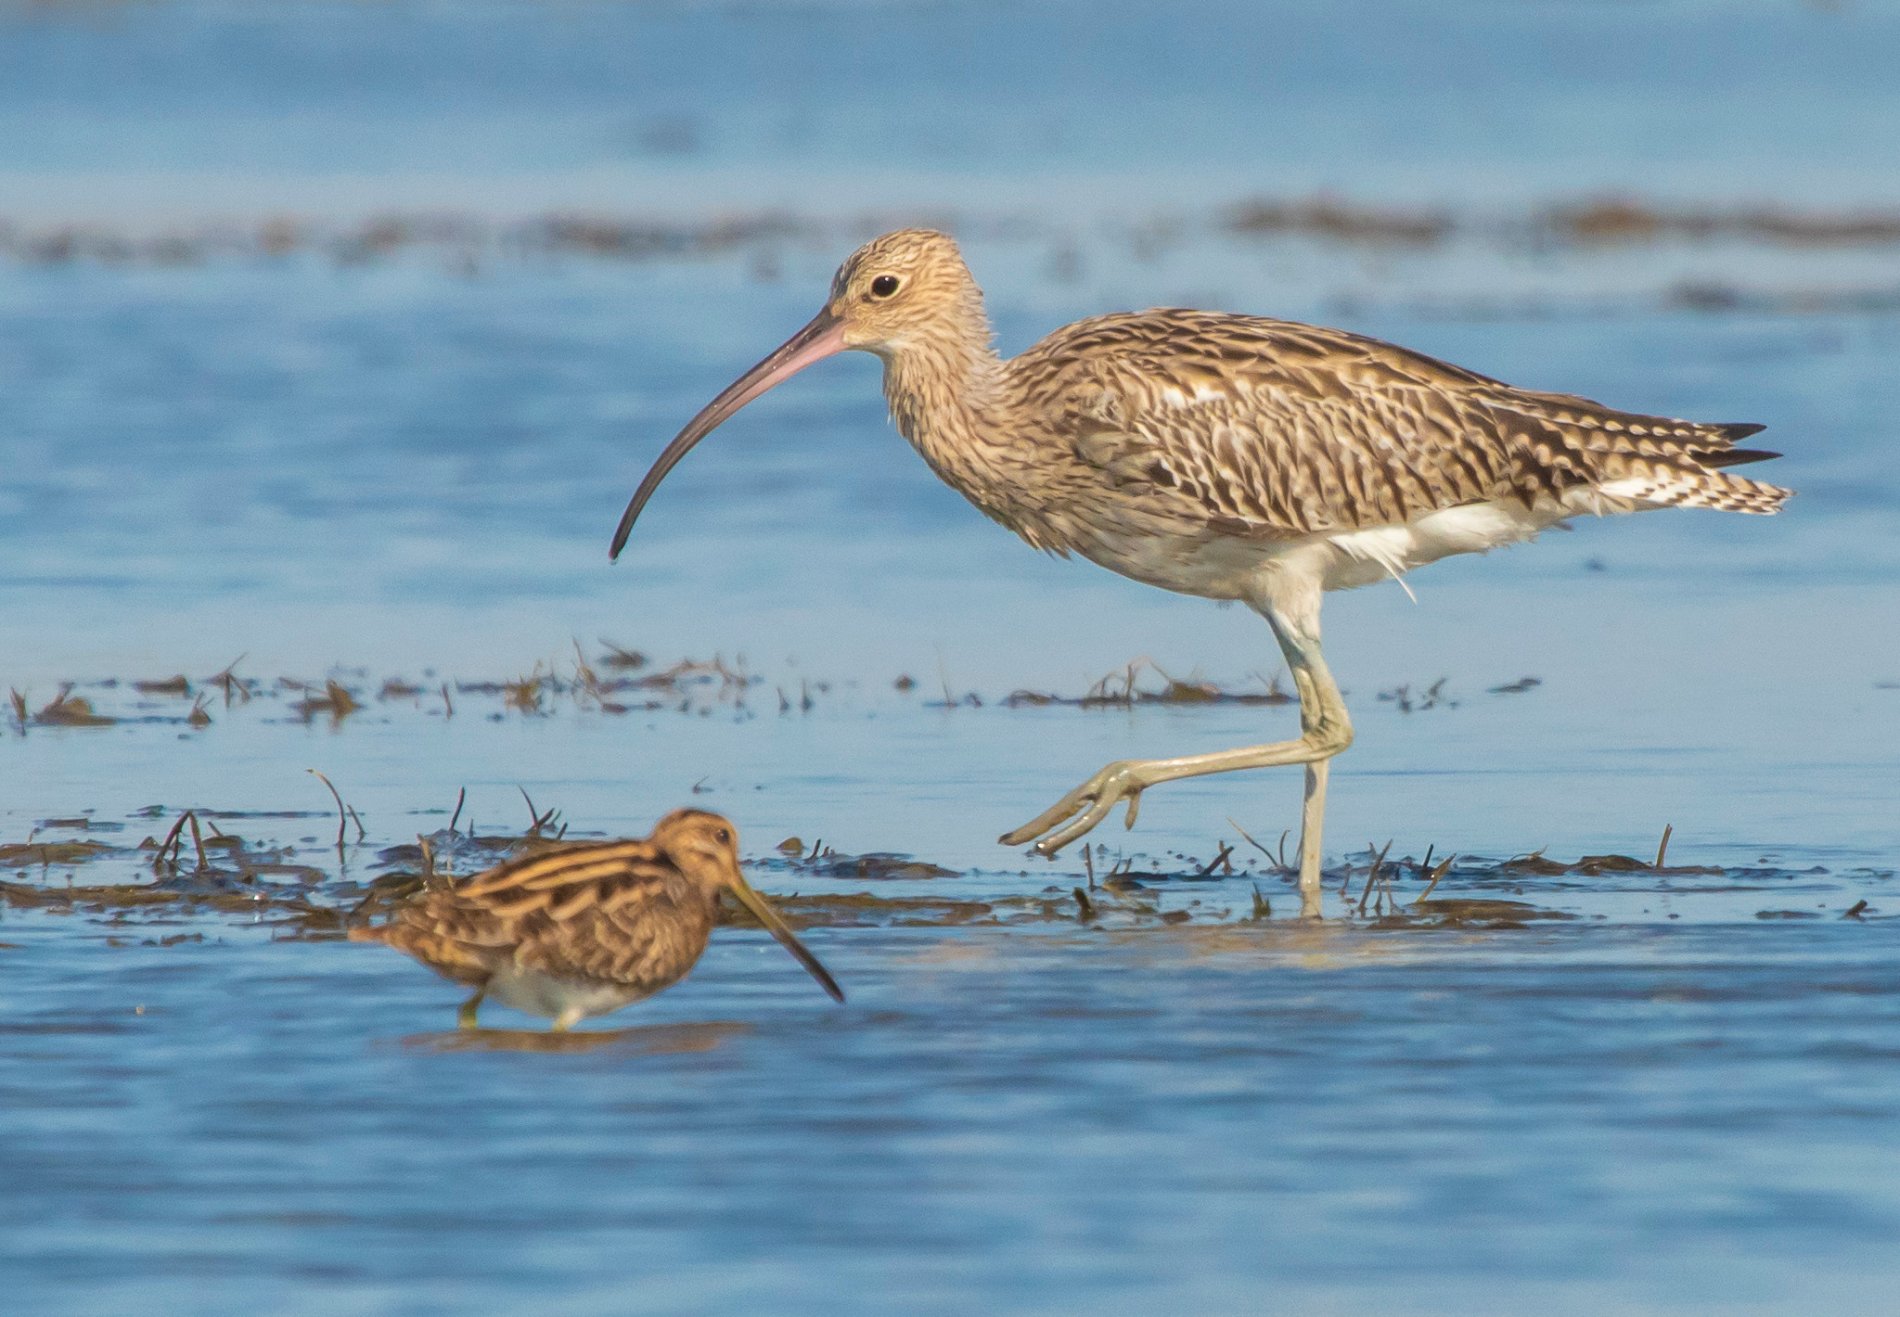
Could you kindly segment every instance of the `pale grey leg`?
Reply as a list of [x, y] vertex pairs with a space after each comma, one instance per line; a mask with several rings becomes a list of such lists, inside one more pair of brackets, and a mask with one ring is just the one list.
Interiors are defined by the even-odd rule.
[[1000, 838], [1004, 845], [1019, 845], [1033, 841], [1037, 853], [1051, 855], [1097, 826], [1120, 802], [1127, 802], [1126, 824], [1132, 827], [1137, 817], [1141, 792], [1151, 786], [1180, 778], [1294, 763], [1307, 765], [1300, 857], [1300, 884], [1303, 917], [1320, 915], [1320, 870], [1326, 788], [1330, 759], [1350, 746], [1353, 734], [1348, 711], [1323, 658], [1319, 643], [1317, 591], [1300, 607], [1288, 608], [1271, 601], [1259, 605], [1281, 645], [1299, 695], [1303, 735], [1301, 739], [1168, 759], [1116, 761], [1104, 767], [1037, 818]]
[[1320, 873], [1322, 858], [1321, 848], [1324, 823], [1325, 802], [1330, 760], [1322, 759], [1307, 764], [1305, 770], [1305, 790], [1302, 817], [1299, 881], [1302, 918], [1317, 918], [1321, 916], [1321, 890]]

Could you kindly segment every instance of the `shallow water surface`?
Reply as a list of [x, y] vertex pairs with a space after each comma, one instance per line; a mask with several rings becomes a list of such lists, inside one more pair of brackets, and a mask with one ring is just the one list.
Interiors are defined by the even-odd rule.
[[39, 920], [11, 920], [4, 1049], [11, 1073], [5, 1256], [31, 1307], [85, 1293], [101, 1306], [625, 1306], [951, 1307], [975, 1294], [1001, 1307], [1253, 1306], [1266, 1291], [1295, 1306], [1512, 1309], [1534, 1294], [1571, 1308], [1830, 1304], [1877, 1311], [1896, 1227], [1893, 1066], [1900, 1042], [1890, 931], [1836, 919], [1814, 923], [1564, 924], [1470, 933], [1183, 925], [1129, 932], [874, 928], [810, 935], [853, 995], [835, 1009], [760, 935], [722, 934], [692, 982], [612, 1027], [550, 1052], [520, 1033], [445, 1034], [453, 993], [377, 948], [271, 941], [224, 927], [213, 945], [109, 947], [91, 936], [83, 993], [68, 980], [75, 931]]

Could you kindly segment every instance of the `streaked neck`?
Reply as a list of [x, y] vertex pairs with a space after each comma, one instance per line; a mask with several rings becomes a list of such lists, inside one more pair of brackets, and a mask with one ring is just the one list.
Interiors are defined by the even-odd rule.
[[989, 326], [979, 302], [932, 332], [922, 333], [884, 355], [884, 391], [895, 425], [943, 479], [974, 497], [991, 462], [986, 460], [997, 439], [996, 424], [1002, 403], [1003, 364], [992, 345]]

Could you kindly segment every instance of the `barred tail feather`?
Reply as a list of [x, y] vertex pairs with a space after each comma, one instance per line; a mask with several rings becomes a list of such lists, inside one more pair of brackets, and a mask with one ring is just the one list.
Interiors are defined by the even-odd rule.
[[1792, 494], [1791, 490], [1721, 471], [1652, 466], [1645, 472], [1606, 482], [1599, 488], [1604, 494], [1654, 505], [1712, 509], [1758, 515], [1773, 515]]

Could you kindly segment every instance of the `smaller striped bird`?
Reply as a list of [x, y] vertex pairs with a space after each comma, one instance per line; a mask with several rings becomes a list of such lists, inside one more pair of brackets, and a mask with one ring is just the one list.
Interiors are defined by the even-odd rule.
[[741, 873], [736, 827], [715, 813], [683, 808], [663, 817], [649, 838], [578, 845], [507, 862], [442, 890], [428, 891], [402, 907], [381, 925], [350, 929], [351, 941], [379, 941], [409, 955], [441, 975], [475, 990], [457, 1014], [461, 1028], [476, 1028], [478, 1008], [487, 996], [522, 1011], [552, 1019], [552, 1030], [565, 1031], [584, 1018], [609, 1013], [663, 990], [685, 977], [702, 956], [717, 918], [719, 894], [728, 891], [800, 962], [836, 1002], [846, 999], [834, 979]]

